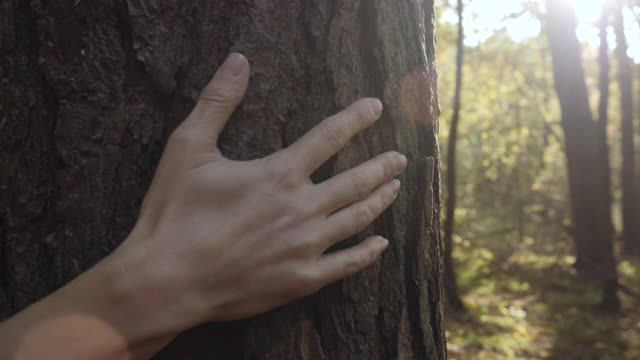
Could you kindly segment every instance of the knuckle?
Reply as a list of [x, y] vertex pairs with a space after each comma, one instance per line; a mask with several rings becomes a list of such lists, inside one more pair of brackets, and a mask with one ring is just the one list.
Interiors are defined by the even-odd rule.
[[359, 124], [357, 124], [361, 127], [364, 127], [368, 125], [375, 116], [371, 105], [366, 105], [363, 110], [359, 112], [358, 121], [359, 119]]
[[301, 200], [297, 200], [290, 205], [292, 211], [294, 211], [297, 215], [298, 221], [303, 221], [308, 219], [315, 214], [315, 210], [313, 206], [306, 201]]
[[367, 265], [373, 263], [380, 255], [380, 251], [374, 247], [369, 247], [367, 254], [366, 263]]
[[190, 146], [195, 140], [196, 135], [182, 127], [179, 127], [172, 132], [169, 138], [168, 142], [169, 146], [181, 148]]
[[371, 211], [368, 206], [360, 206], [355, 209], [354, 214], [354, 224], [356, 232], [360, 232], [366, 229], [369, 224], [371, 220], [372, 215]]
[[325, 138], [333, 145], [339, 148], [343, 148], [346, 144], [345, 138], [342, 135], [343, 131], [337, 126], [328, 121], [326, 121], [320, 124], [320, 130]]
[[[299, 211], [299, 214], [302, 218], [307, 219], [319, 213], [320, 208], [317, 203], [317, 201], [305, 201], [295, 208]], [[315, 239], [313, 236], [310, 238]]]
[[381, 214], [387, 206], [386, 199], [384, 194], [381, 194], [372, 200], [368, 206], [370, 214], [370, 217], [369, 222], [371, 222]]
[[235, 97], [234, 92], [230, 87], [224, 87], [217, 84], [211, 84], [202, 91], [199, 97], [199, 101], [204, 104], [227, 104], [233, 101]]
[[311, 231], [306, 235], [298, 238], [293, 241], [290, 246], [291, 255], [297, 259], [301, 261], [307, 261], [312, 260], [316, 258], [321, 255], [323, 251], [320, 247], [322, 240], [318, 232]]
[[360, 109], [357, 113], [357, 118], [356, 116], [358, 128], [362, 128], [366, 127], [369, 121], [370, 115], [369, 116], [370, 111], [365, 107], [364, 109]]
[[361, 198], [365, 197], [371, 190], [371, 182], [368, 177], [364, 176], [359, 173], [354, 173], [351, 178], [353, 189], [356, 194]]
[[385, 155], [383, 159], [382, 160], [382, 164], [383, 172], [385, 179], [391, 178], [394, 175], [396, 166], [395, 165], [395, 158], [393, 153], [392, 153]]
[[322, 235], [318, 232], [312, 231], [307, 234], [304, 241], [305, 245], [305, 249], [306, 253], [305, 254], [309, 256], [316, 257], [322, 254], [323, 250], [319, 246], [325, 242], [325, 240]]
[[358, 272], [363, 268], [365, 261], [363, 261], [363, 257], [361, 256], [354, 256], [347, 260], [344, 266], [344, 277], [346, 277], [354, 274]]
[[[323, 210], [322, 203], [317, 200], [324, 195], [316, 190], [312, 185], [310, 186], [305, 186], [305, 179], [298, 180], [301, 184], [301, 190], [296, 194], [296, 198], [299, 204], [299, 208], [305, 218], [316, 215]], [[307, 185], [311, 182], [307, 178], [306, 181]]]
[[300, 295], [304, 295], [312, 293], [316, 291], [320, 288], [321, 279], [319, 275], [314, 271], [312, 271], [304, 267], [300, 269], [296, 270], [295, 276], [298, 284], [297, 289]]
[[291, 255], [292, 256], [297, 259], [304, 260], [305, 260], [311, 257], [311, 250], [308, 244], [300, 243], [302, 242], [297, 241], [295, 244], [290, 247], [289, 251]]
[[362, 100], [359, 105], [356, 109], [358, 125], [361, 128], [367, 127], [377, 116], [376, 106], [375, 106], [373, 101], [366, 100]]
[[283, 162], [273, 162], [268, 165], [268, 177], [272, 180], [276, 187], [284, 189], [291, 189], [296, 187], [300, 185], [301, 179], [299, 175], [295, 172], [285, 166]]
[[[308, 201], [300, 200], [301, 195], [299, 191], [295, 190], [288, 191], [283, 188], [284, 192], [279, 195], [280, 207], [285, 214], [279, 222], [278, 227], [282, 229], [289, 229], [293, 227], [299, 227], [301, 224], [306, 223], [318, 213], [314, 205], [310, 205]], [[292, 248], [302, 247], [301, 251], [297, 252], [296, 256], [309, 255], [308, 252], [314, 250], [309, 247], [315, 245], [314, 241], [318, 235], [312, 232], [302, 236], [303, 241], [297, 238]]]
[[381, 211], [391, 204], [394, 200], [395, 199], [395, 195], [393, 191], [392, 190], [387, 188], [387, 189], [383, 190], [380, 203], [380, 211]]

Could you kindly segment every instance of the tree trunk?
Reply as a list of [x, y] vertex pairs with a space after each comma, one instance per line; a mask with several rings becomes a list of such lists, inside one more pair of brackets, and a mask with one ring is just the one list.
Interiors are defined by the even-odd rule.
[[619, 306], [617, 294], [617, 276], [616, 263], [613, 251], [613, 236], [611, 222], [610, 207], [604, 202], [607, 197], [604, 190], [608, 181], [602, 171], [604, 164], [602, 153], [606, 138], [602, 139], [598, 134], [589, 105], [589, 99], [582, 66], [581, 49], [575, 32], [577, 23], [574, 6], [569, 2], [547, 0], [547, 32], [552, 55], [556, 91], [560, 102], [567, 160], [573, 227], [572, 232], [576, 246], [576, 267], [582, 274], [600, 280], [603, 290], [602, 306], [616, 311]]
[[621, 125], [621, 134], [622, 142], [621, 146], [623, 163], [621, 178], [622, 182], [623, 224], [622, 241], [625, 255], [640, 255], [640, 239], [638, 232], [636, 186], [634, 132], [633, 117], [633, 72], [630, 59], [627, 54], [627, 44], [624, 30], [623, 7], [623, 1], [617, 0], [615, 4], [614, 25], [617, 46], [615, 52], [618, 64], [618, 81], [620, 89], [620, 106], [622, 118]]
[[465, 309], [464, 304], [459, 294], [454, 265], [453, 256], [453, 235], [455, 219], [456, 195], [456, 155], [457, 131], [459, 123], [461, 103], [462, 73], [462, 69], [464, 57], [464, 37], [463, 14], [463, 4], [462, 0], [458, 0], [457, 4], [458, 20], [457, 52], [456, 63], [456, 78], [455, 91], [453, 105], [453, 113], [449, 135], [448, 143], [447, 164], [447, 189], [446, 212], [444, 224], [444, 276], [445, 290], [448, 302], [452, 309], [456, 311], [462, 311]]
[[[599, 117], [597, 127], [597, 144], [598, 148], [601, 180], [601, 189], [599, 193], [601, 197], [600, 210], [598, 217], [602, 222], [603, 237], [600, 241], [611, 242], [605, 245], [607, 249], [607, 261], [613, 261], [612, 265], [602, 267], [605, 272], [603, 277], [603, 296], [602, 303], [604, 307], [613, 310], [619, 310], [620, 304], [617, 296], [618, 282], [614, 248], [615, 230], [612, 218], [611, 173], [610, 165], [608, 139], [607, 135], [608, 119], [610, 72], [609, 46], [607, 38], [609, 23], [610, 11], [609, 4], [605, 3], [602, 7], [602, 13], [599, 26], [600, 38], [599, 58], [600, 66], [600, 80]], [[609, 256], [609, 249], [612, 250]]]
[[607, 226], [610, 230], [611, 234], [615, 234], [612, 218], [611, 209], [612, 205], [611, 186], [611, 173], [607, 132], [608, 124], [608, 114], [610, 91], [610, 68], [609, 47], [607, 34], [609, 26], [610, 9], [608, 4], [602, 5], [602, 13], [599, 25], [599, 37], [600, 41], [599, 52], [599, 65], [600, 69], [599, 84], [599, 104], [598, 109], [597, 140], [600, 168], [602, 176], [602, 215], [608, 222]]
[[219, 148], [231, 159], [253, 159], [285, 147], [325, 117], [363, 96], [380, 97], [386, 105], [382, 119], [313, 176], [317, 182], [386, 150], [397, 149], [409, 157], [403, 189], [395, 206], [369, 229], [392, 240], [384, 258], [370, 270], [322, 290], [319, 294], [254, 319], [236, 323], [206, 325], [183, 335], [159, 355], [158, 359], [444, 359], [446, 350], [442, 313], [442, 248], [439, 236], [440, 180], [437, 134], [439, 114], [434, 49], [433, 1], [336, 1], [302, 0], [285, 2], [224, 0], [220, 1], [81, 1], [6, 0], [0, 5], [0, 74], [4, 84], [0, 89], [0, 202], [4, 205], [0, 210], [0, 315], [7, 317], [65, 283], [112, 251], [131, 229], [169, 132], [188, 114], [200, 90], [230, 50], [244, 53], [253, 65], [249, 93], [222, 136]]

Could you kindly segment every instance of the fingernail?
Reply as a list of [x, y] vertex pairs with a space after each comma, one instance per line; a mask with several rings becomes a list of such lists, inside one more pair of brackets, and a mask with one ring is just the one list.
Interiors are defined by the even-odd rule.
[[378, 99], [373, 99], [372, 101], [372, 105], [374, 112], [375, 116], [378, 117], [382, 114], [383, 106], [382, 102]]
[[386, 239], [387, 238], [379, 237], [379, 241], [381, 249], [384, 250], [388, 247], [389, 243], [390, 242]]
[[231, 53], [227, 58], [223, 64], [222, 69], [227, 72], [234, 76], [239, 75], [243, 70], [246, 62], [244, 56], [238, 53]]
[[405, 155], [400, 154], [396, 163], [396, 169], [398, 173], [402, 172], [405, 168], [407, 165], [407, 159]]
[[392, 184], [391, 184], [394, 195], [397, 195], [399, 192], [401, 186], [401, 182], [397, 179], [393, 179], [395, 180], [392, 180]]

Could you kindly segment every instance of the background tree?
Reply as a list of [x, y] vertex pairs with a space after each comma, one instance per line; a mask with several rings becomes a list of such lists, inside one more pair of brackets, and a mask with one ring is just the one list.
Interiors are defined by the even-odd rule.
[[602, 209], [608, 205], [603, 203], [602, 189], [605, 183], [604, 175], [599, 170], [603, 167], [598, 165], [603, 157], [598, 154], [598, 147], [591, 144], [597, 143], [596, 129], [589, 104], [589, 99], [582, 62], [581, 48], [576, 36], [576, 22], [575, 10], [571, 3], [547, 0], [547, 31], [553, 62], [555, 85], [562, 111], [562, 121], [565, 138], [565, 149], [567, 160], [572, 216], [572, 233], [576, 246], [577, 261], [576, 266], [579, 271], [588, 276], [597, 278], [602, 282], [603, 292], [602, 306], [615, 311], [620, 307], [617, 295], [617, 276], [616, 263], [613, 251], [613, 237], [610, 217], [604, 216]]
[[624, 29], [623, 9], [625, 0], [615, 0], [614, 5], [614, 29], [616, 37], [616, 47], [615, 51], [618, 67], [618, 83], [620, 91], [621, 131], [622, 171], [621, 175], [622, 189], [622, 215], [623, 223], [622, 240], [625, 254], [634, 255], [640, 254], [640, 238], [638, 232], [638, 228], [636, 187], [635, 160], [633, 104], [633, 71], [630, 60], [627, 54], [627, 42]]
[[[552, 59], [544, 24], [539, 21], [546, 15], [544, 4], [533, 0], [485, 0], [465, 2], [465, 74], [473, 74], [473, 81], [465, 77], [457, 136], [456, 161], [457, 187], [454, 259], [458, 283], [468, 310], [465, 317], [451, 316], [446, 319], [451, 360], [534, 359], [636, 359], [640, 358], [640, 341], [635, 330], [640, 316], [635, 298], [625, 288], [636, 290], [640, 280], [640, 263], [633, 257], [621, 259], [618, 264], [620, 302], [623, 311], [614, 316], [603, 314], [597, 306], [602, 298], [602, 284], [596, 277], [584, 279], [575, 272], [575, 248], [571, 233], [570, 195], [560, 105], [554, 86]], [[598, 118], [600, 76], [598, 23], [601, 18], [601, 1], [574, 1], [579, 22], [575, 32], [579, 41], [589, 104], [594, 118]], [[437, 11], [439, 87], [452, 93], [455, 86], [458, 17], [455, 1], [441, 0]], [[610, 78], [609, 106], [606, 135], [610, 148], [612, 215], [617, 230], [621, 222], [621, 170], [619, 89], [616, 76]], [[636, 62], [640, 61], [638, 27], [631, 16], [640, 9], [624, 9], [629, 53]], [[441, 141], [448, 141], [453, 110], [453, 96], [441, 97], [442, 118]], [[609, 26], [609, 57], [615, 45], [613, 28]], [[590, 171], [596, 172], [601, 165], [593, 158]], [[597, 139], [590, 139], [589, 146], [599, 149]], [[610, 69], [614, 74], [618, 68], [614, 58]], [[597, 133], [602, 123], [594, 121]], [[446, 160], [448, 148], [444, 145], [443, 153]]]
[[446, 212], [444, 226], [444, 265], [445, 263], [444, 278], [445, 288], [448, 301], [451, 307], [456, 311], [460, 311], [464, 310], [464, 305], [459, 294], [456, 277], [453, 258], [453, 235], [455, 220], [456, 194], [456, 154], [457, 132], [460, 117], [462, 78], [462, 72], [464, 56], [464, 48], [463, 1], [457, 0], [458, 26], [456, 66], [456, 80], [453, 104], [453, 112], [449, 134], [447, 155], [447, 191]]
[[607, 132], [609, 122], [608, 115], [610, 91], [610, 68], [609, 45], [607, 37], [611, 12], [610, 5], [606, 3], [602, 5], [602, 14], [598, 25], [600, 42], [599, 49], [599, 65], [600, 69], [599, 78], [599, 89], [598, 120], [596, 125], [598, 153], [599, 157], [600, 171], [602, 175], [602, 188], [600, 192], [602, 196], [602, 203], [600, 216], [604, 218], [605, 224], [610, 234], [615, 234], [615, 230], [612, 221], [612, 217], [611, 210], [612, 206], [611, 187], [611, 173]]
[[446, 350], [441, 301], [442, 249], [439, 236], [438, 106], [434, 48], [433, 2], [358, 2], [303, 1], [283, 2], [193, 1], [31, 1], [9, 0], [1, 8], [0, 67], [4, 85], [0, 90], [0, 202], [5, 205], [0, 211], [0, 315], [6, 317], [52, 291], [109, 253], [130, 231], [167, 135], [187, 114], [204, 84], [229, 51], [243, 52], [252, 62], [252, 80], [247, 98], [221, 137], [220, 148], [231, 159], [248, 159], [264, 156], [289, 144], [323, 118], [362, 96], [378, 96], [386, 105], [382, 119], [314, 176], [319, 181], [386, 150], [398, 149], [410, 158], [398, 204], [372, 226], [392, 242], [385, 257], [373, 269], [325, 289], [319, 294], [256, 319], [230, 324], [205, 325], [177, 339], [157, 358], [275, 359], [444, 359]]

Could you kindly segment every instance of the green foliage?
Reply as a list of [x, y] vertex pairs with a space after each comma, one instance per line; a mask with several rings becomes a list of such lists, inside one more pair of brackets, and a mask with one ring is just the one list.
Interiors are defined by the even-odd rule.
[[[458, 188], [457, 233], [464, 238], [479, 240], [490, 238], [507, 246], [516, 246], [527, 238], [539, 241], [567, 242], [568, 237], [564, 229], [569, 220], [569, 215], [565, 169], [565, 160], [562, 145], [562, 133], [559, 122], [559, 106], [556, 101], [545, 39], [540, 37], [517, 44], [503, 31], [497, 33], [477, 48], [467, 48], [465, 65], [458, 152]], [[441, 141], [448, 141], [448, 123], [451, 116], [451, 99], [446, 95], [453, 86], [454, 63], [451, 52], [443, 48], [439, 53], [442, 124]], [[441, 38], [449, 39], [455, 31], [451, 24], [442, 24], [439, 28]]]
[[[640, 358], [640, 313], [637, 309], [636, 300], [626, 296], [622, 297], [624, 312], [619, 316], [600, 313], [595, 306], [600, 300], [600, 290], [597, 284], [577, 277], [571, 266], [573, 260], [571, 256], [553, 255], [541, 255], [534, 247], [525, 247], [500, 262], [490, 249], [459, 245], [455, 253], [456, 266], [460, 274], [460, 285], [469, 311], [466, 315], [448, 314], [448, 334], [449, 356], [451, 360], [463, 359], [486, 360], [503, 359], [634, 360]], [[640, 284], [640, 261], [622, 261], [620, 265], [621, 281], [627, 284]]]
[[[450, 359], [640, 359], [640, 314], [637, 300], [623, 296], [623, 315], [609, 317], [594, 310], [601, 297], [599, 286], [576, 276], [572, 268], [574, 260], [570, 232], [570, 213], [562, 128], [560, 122], [560, 110], [554, 87], [551, 60], [545, 33], [518, 42], [513, 40], [506, 29], [494, 31], [485, 41], [475, 46], [466, 46], [457, 152], [457, 207], [455, 215], [454, 256], [458, 282], [468, 309], [467, 315], [449, 314], [449, 335]], [[439, 5], [437, 53], [441, 110], [441, 143], [448, 142], [454, 86], [457, 25], [443, 13], [452, 7], [443, 0]], [[620, 134], [619, 94], [616, 82], [616, 63], [612, 62], [608, 134], [610, 149], [614, 219], [619, 229], [620, 187]], [[598, 50], [584, 43], [583, 62], [593, 115], [597, 119], [598, 93]], [[637, 289], [640, 285], [640, 263], [626, 260], [619, 263], [620, 281]], [[538, 2], [522, 0], [526, 5], [523, 9], [539, 16]], [[447, 146], [441, 146], [445, 165]], [[512, 16], [518, 22], [519, 13]]]
[[[494, 32], [488, 39], [477, 46], [465, 48], [465, 63], [463, 69], [462, 103], [457, 151], [458, 159], [457, 177], [458, 203], [456, 214], [456, 234], [479, 245], [492, 243], [506, 251], [515, 249], [527, 240], [537, 243], [547, 252], [566, 250], [572, 246], [569, 233], [570, 213], [562, 128], [560, 121], [560, 110], [554, 87], [550, 54], [544, 32], [535, 37], [515, 42], [504, 28]], [[441, 109], [441, 141], [444, 145], [448, 141], [455, 76], [456, 24], [441, 17], [449, 7], [446, 1], [440, 1], [439, 7], [437, 52]], [[619, 94], [615, 80], [616, 64], [612, 60], [608, 134], [610, 146], [614, 223], [619, 227], [621, 157], [620, 153], [619, 108]], [[597, 117], [598, 95], [598, 50], [585, 43], [583, 51], [584, 69], [594, 117]], [[540, 11], [532, 2], [524, 1], [526, 11], [536, 13]], [[444, 160], [448, 156], [446, 147], [442, 146]], [[520, 15], [515, 14], [513, 20], [518, 21]], [[449, 172], [444, 168], [444, 177]]]

